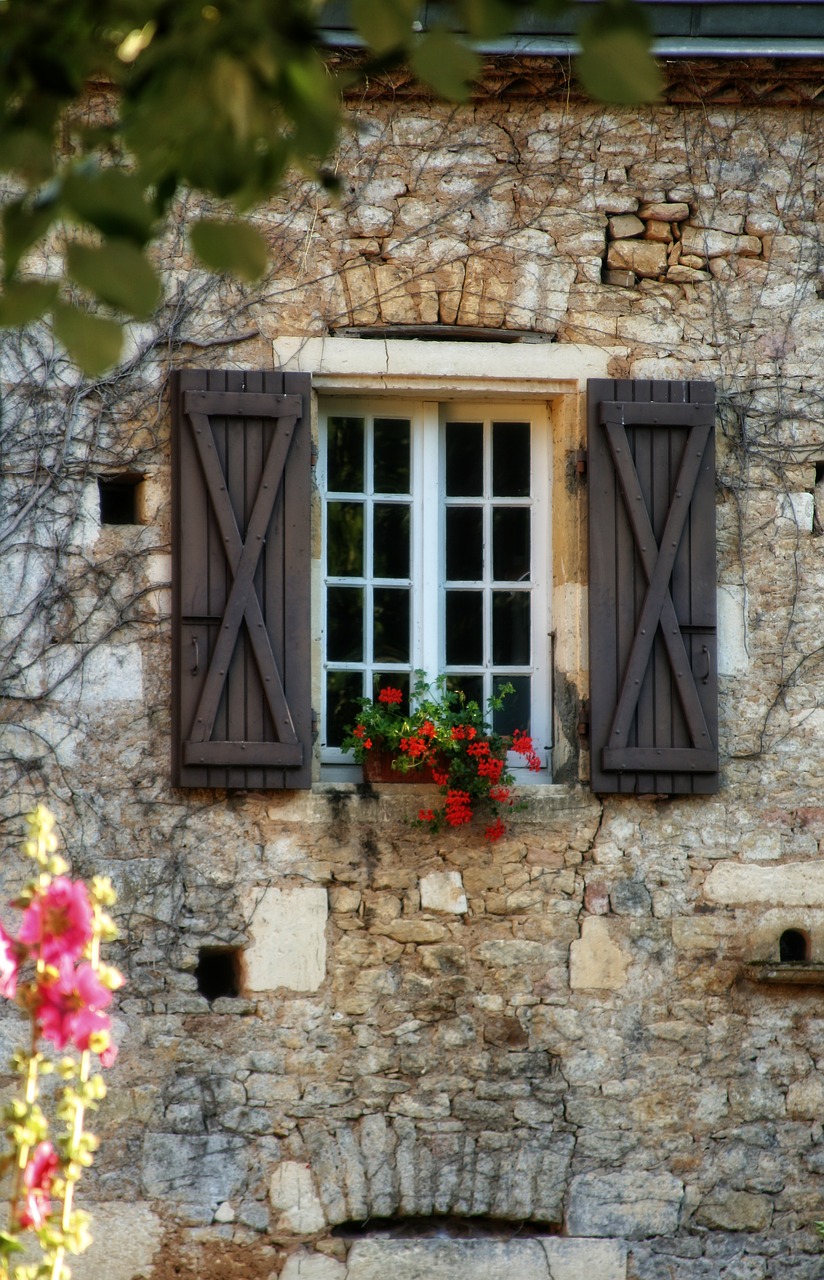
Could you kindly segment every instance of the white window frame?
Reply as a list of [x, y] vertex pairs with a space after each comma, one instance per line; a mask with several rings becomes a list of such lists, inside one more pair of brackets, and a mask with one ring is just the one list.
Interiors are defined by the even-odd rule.
[[[325, 469], [325, 424], [328, 417], [380, 415], [410, 420], [412, 433], [411, 569], [411, 668], [424, 670], [432, 680], [444, 667], [445, 613], [444, 518], [444, 426], [446, 420], [529, 421], [531, 425], [530, 450], [531, 492], [528, 503], [531, 514], [531, 578], [528, 590], [531, 598], [531, 661], [523, 670], [531, 679], [531, 734], [543, 768], [539, 777], [546, 781], [551, 750], [552, 698], [550, 663], [550, 582], [552, 569], [550, 508], [551, 456], [547, 404], [514, 399], [449, 402], [328, 397], [320, 396], [318, 407], [321, 447], [316, 478], [323, 497], [327, 492]], [[321, 716], [321, 761], [323, 766], [347, 766], [351, 759], [338, 748], [327, 746], [323, 739], [324, 726]], [[321, 517], [322, 564], [327, 543], [326, 506], [323, 502]], [[320, 639], [322, 655], [326, 652], [324, 592], [321, 606]], [[524, 761], [511, 752], [508, 766], [517, 772]]]
[[[425, 399], [434, 401], [514, 399], [544, 402], [550, 426], [550, 454], [555, 457], [551, 510], [552, 526], [562, 528], [572, 518], [580, 522], [580, 504], [568, 491], [566, 449], [582, 447], [586, 380], [613, 376], [613, 362], [628, 359], [628, 348], [545, 341], [510, 342], [278, 335], [273, 341], [273, 365], [280, 370], [311, 374], [315, 412], [318, 396], [347, 396]], [[586, 593], [564, 563], [570, 536], [567, 531], [557, 542], [550, 597], [557, 631], [548, 660], [564, 677], [580, 684], [587, 674]], [[313, 706], [320, 708], [322, 679], [320, 638], [321, 600], [320, 559], [313, 560]], [[325, 781], [358, 781], [361, 773], [350, 766], [322, 767], [318, 776]], [[555, 739], [554, 755], [560, 768], [565, 768], [572, 749], [568, 732]], [[316, 558], [319, 551], [320, 519], [316, 523]]]

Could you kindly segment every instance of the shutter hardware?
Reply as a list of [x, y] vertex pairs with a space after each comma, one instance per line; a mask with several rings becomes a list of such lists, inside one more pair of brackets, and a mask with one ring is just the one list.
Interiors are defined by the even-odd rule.
[[579, 738], [583, 741], [589, 739], [590, 721], [590, 699], [584, 699], [580, 702], [577, 726], [577, 733]]
[[573, 456], [575, 472], [579, 477], [583, 478], [587, 476], [588, 458], [587, 449], [580, 449], [574, 452]]

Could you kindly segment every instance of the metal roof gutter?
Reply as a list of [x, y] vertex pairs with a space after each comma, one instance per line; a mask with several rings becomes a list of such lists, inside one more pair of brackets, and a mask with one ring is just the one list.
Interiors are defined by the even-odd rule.
[[[655, 56], [667, 58], [741, 58], [748, 57], [771, 58], [824, 58], [824, 40], [812, 38], [744, 37], [731, 39], [719, 37], [663, 37], [653, 41], [652, 49]], [[479, 53], [486, 56], [548, 56], [567, 57], [576, 55], [581, 51], [577, 40], [571, 36], [549, 35], [527, 36], [510, 36], [492, 41], [478, 42], [474, 46]], [[349, 30], [337, 30], [326, 28], [321, 33], [324, 45], [340, 48], [364, 48], [364, 43], [355, 31]]]

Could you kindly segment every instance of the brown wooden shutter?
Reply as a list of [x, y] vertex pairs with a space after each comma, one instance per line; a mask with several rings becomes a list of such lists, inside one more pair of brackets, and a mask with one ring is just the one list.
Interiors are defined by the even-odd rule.
[[173, 375], [173, 783], [182, 787], [305, 788], [310, 785], [311, 743], [310, 668], [310, 454], [309, 375], [266, 372], [184, 370]]
[[601, 379], [589, 381], [588, 489], [589, 495], [591, 742], [591, 785], [595, 791], [639, 793], [706, 793], [718, 790], [715, 531], [714, 438], [714, 386], [705, 382], [619, 381]]

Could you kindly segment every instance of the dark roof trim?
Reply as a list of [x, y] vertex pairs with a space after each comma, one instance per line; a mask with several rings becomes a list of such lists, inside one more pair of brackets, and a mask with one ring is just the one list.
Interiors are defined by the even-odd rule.
[[[745, 3], [741, 0], [716, 0], [710, 3], [693, 3], [688, 0], [641, 0], [655, 33], [653, 48], [658, 57], [696, 57], [719, 58], [750, 57], [785, 58], [811, 58], [824, 56], [824, 5], [816, 0], [774, 0], [770, 3]], [[506, 37], [478, 43], [479, 52], [487, 54], [566, 57], [579, 52], [573, 16], [551, 19], [530, 9], [514, 17], [513, 30]], [[363, 43], [349, 20], [348, 5], [331, 0], [324, 11], [323, 40], [330, 47], [357, 48]], [[443, 14], [436, 0], [421, 5], [421, 31], [435, 25]]]

